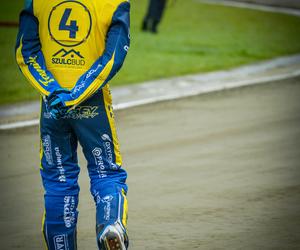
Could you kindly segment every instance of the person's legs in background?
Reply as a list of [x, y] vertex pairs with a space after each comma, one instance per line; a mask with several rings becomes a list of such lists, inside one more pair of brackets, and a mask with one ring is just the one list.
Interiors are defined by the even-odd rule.
[[155, 7], [157, 7], [153, 9], [151, 30], [153, 33], [157, 33], [158, 31], [157, 29], [160, 22], [162, 18], [164, 10], [166, 6], [166, 0], [155, 0], [156, 2]]
[[145, 16], [143, 20], [142, 26], [142, 30], [145, 31], [149, 31], [151, 28], [153, 20], [153, 13], [154, 13], [157, 6], [156, 7], [157, 3], [156, 0], [149, 0], [147, 11]]
[[142, 30], [145, 31], [150, 31], [153, 33], [157, 33], [157, 28], [162, 18], [164, 10], [166, 6], [166, 0], [150, 0], [149, 3], [148, 7], [147, 12], [143, 21], [142, 26]]

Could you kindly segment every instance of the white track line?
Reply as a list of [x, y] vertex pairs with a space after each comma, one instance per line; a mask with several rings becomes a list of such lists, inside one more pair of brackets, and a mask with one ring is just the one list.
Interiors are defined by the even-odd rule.
[[7, 130], [21, 128], [27, 127], [34, 126], [39, 124], [39, 120], [38, 119], [34, 119], [32, 120], [28, 120], [17, 122], [5, 124], [1, 124], [0, 126], [0, 130]]
[[[113, 106], [115, 110], [121, 110], [125, 109], [139, 106], [147, 104], [151, 104], [162, 101], [174, 100], [186, 97], [209, 93], [219, 91], [226, 89], [231, 89], [238, 88], [243, 86], [247, 86], [261, 84], [274, 81], [283, 80], [291, 78], [300, 76], [300, 70], [290, 73], [278, 75], [271, 77], [267, 76], [249, 80], [238, 81], [232, 82], [214, 84], [210, 84], [204, 85], [201, 89], [188, 91], [174, 94], [170, 95], [166, 95], [129, 102], [121, 103]], [[0, 125], [0, 130], [8, 130], [38, 125], [39, 123], [39, 119], [35, 119], [31, 120], [23, 121]]]
[[295, 9], [291, 8], [279, 7], [262, 5], [254, 3], [246, 3], [234, 1], [226, 0], [197, 0], [197, 2], [201, 2], [207, 4], [211, 4], [215, 5], [215, 4], [227, 6], [240, 8], [251, 9], [269, 12], [280, 13], [297, 16], [300, 16], [300, 10]]
[[204, 85], [201, 89], [196, 90], [192, 90], [184, 92], [168, 95], [159, 96], [159, 97], [148, 98], [141, 100], [114, 105], [114, 109], [119, 110], [135, 107], [147, 104], [151, 104], [162, 101], [174, 100], [186, 97], [188, 97], [215, 92], [227, 89], [232, 89], [241, 87], [246, 86], [262, 84], [274, 81], [278, 81], [300, 76], [300, 70], [299, 70], [292, 73], [288, 73], [275, 76], [271, 77], [267, 76], [249, 80], [245, 80], [239, 81]]

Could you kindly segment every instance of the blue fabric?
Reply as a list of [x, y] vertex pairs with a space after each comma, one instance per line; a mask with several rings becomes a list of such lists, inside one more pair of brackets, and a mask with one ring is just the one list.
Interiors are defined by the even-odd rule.
[[25, 10], [26, 8], [30, 8], [31, 5], [32, 7], [33, 0], [25, 0], [24, 2], [24, 6]]
[[42, 111], [40, 123], [41, 146], [43, 152], [41, 160], [41, 175], [45, 192], [45, 208], [46, 216], [43, 231], [49, 249], [52, 250], [58, 249], [59, 244], [70, 250], [76, 249], [76, 228], [78, 212], [77, 210], [79, 189], [77, 180], [80, 170], [77, 157], [77, 143], [80, 142], [86, 159], [91, 185], [90, 189], [95, 201], [96, 209], [96, 213], [97, 235], [107, 225], [112, 224], [118, 220], [122, 222], [123, 208], [122, 190], [127, 191], [126, 179], [127, 175], [126, 171], [115, 163], [114, 146], [111, 139], [112, 134], [104, 103], [103, 93], [100, 90], [97, 94], [80, 105], [74, 110], [58, 120], [53, 119], [47, 110], [45, 102], [42, 103]]
[[[17, 40], [16, 44], [15, 51], [19, 48], [22, 42], [23, 47], [21, 52], [25, 63], [28, 67], [31, 74], [42, 88], [51, 93], [57, 88], [61, 87], [60, 86], [51, 73], [46, 67], [44, 56], [41, 50], [41, 45], [39, 37], [38, 28], [38, 19], [34, 16], [33, 11], [33, 5], [32, 0], [25, 2], [25, 9], [20, 13], [19, 28], [19, 32], [17, 36]], [[36, 69], [37, 65], [44, 74], [40, 75]]]
[[113, 16], [111, 25], [106, 38], [106, 47], [104, 52], [102, 56], [97, 60], [94, 63], [88, 71], [80, 77], [76, 84], [72, 90], [71, 97], [74, 100], [80, 97], [85, 91], [97, 78], [101, 73], [109, 61], [114, 57], [113, 67], [110, 73], [103, 83], [99, 88], [100, 89], [119, 71], [122, 66], [128, 51], [130, 44], [130, 36], [129, 32], [130, 26], [130, 5], [128, 2], [124, 2], [118, 7]]
[[69, 108], [65, 106], [64, 101], [70, 94], [70, 91], [66, 89], [62, 88], [58, 88], [49, 95], [46, 99], [46, 107], [51, 116], [55, 119], [59, 119], [64, 116], [65, 116]]

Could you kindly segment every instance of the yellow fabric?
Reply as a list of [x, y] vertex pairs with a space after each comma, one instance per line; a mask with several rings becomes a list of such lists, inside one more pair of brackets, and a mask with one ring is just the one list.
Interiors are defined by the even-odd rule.
[[[40, 169], [44, 170], [43, 169], [42, 162], [42, 158], [44, 153], [44, 149], [42, 140], [41, 135], [41, 131], [40, 133], [41, 129], [40, 128], [41, 124], [39, 122], [39, 130], [40, 146]], [[41, 119], [42, 115], [42, 104], [43, 100], [41, 96], [40, 98], [40, 112], [39, 119], [40, 117], [39, 121]]]
[[42, 220], [42, 228], [41, 228], [44, 238], [43, 236], [44, 239], [45, 249], [48, 250], [47, 241], [46, 243], [46, 238], [44, 237], [46, 237], [44, 233], [44, 228], [46, 213], [45, 209], [44, 212]]
[[43, 151], [43, 146], [41, 138], [40, 141], [40, 169], [43, 169], [42, 163]]
[[113, 54], [113, 56], [109, 62], [107, 63], [100, 76], [102, 78], [97, 78], [85, 91], [85, 92], [76, 99], [71, 101], [67, 101], [65, 104], [67, 105], [65, 106], [71, 106], [75, 105], [76, 106], [77, 104], [82, 102], [90, 96], [90, 93], [94, 93], [104, 82], [105, 80], [108, 76], [113, 66], [114, 60], [114, 55], [116, 54]]
[[112, 99], [111, 94], [109, 89], [109, 85], [107, 83], [103, 89], [103, 94], [105, 107], [107, 118], [108, 116], [109, 123], [111, 130], [113, 143], [115, 156], [116, 162], [117, 165], [122, 166], [122, 157], [120, 151], [119, 141], [118, 138], [115, 124], [114, 115], [112, 107]]
[[23, 46], [22, 39], [21, 37], [20, 46], [17, 48], [16, 55], [17, 62], [22, 72], [27, 79], [32, 85], [35, 89], [36, 88], [41, 94], [49, 96], [49, 92], [47, 91], [43, 88], [41, 86], [42, 83], [37, 82], [30, 72], [28, 66], [25, 62], [22, 53], [22, 48]]
[[123, 205], [124, 203], [123, 208], [122, 223], [124, 227], [127, 227], [128, 210], [128, 203], [124, 190], [122, 190], [122, 195], [124, 199]]
[[[111, 23], [112, 17], [118, 6], [123, 2], [127, 2], [127, 0], [88, 0], [74, 1], [52, 0], [33, 0], [34, 15], [38, 18], [39, 24], [39, 34], [43, 52], [45, 59], [47, 68], [62, 87], [71, 89], [75, 84], [81, 75], [85, 73], [91, 66], [102, 54], [105, 48], [105, 40], [106, 34]], [[77, 30], [73, 38], [69, 29], [60, 27], [61, 23], [68, 27], [76, 26]], [[71, 9], [69, 16], [65, 15], [67, 9]]]

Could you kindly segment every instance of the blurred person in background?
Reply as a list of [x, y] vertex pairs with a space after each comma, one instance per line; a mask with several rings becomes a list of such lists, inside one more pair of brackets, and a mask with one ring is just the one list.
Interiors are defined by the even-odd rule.
[[142, 25], [142, 31], [149, 31], [153, 33], [157, 33], [158, 32], [157, 28], [162, 18], [164, 10], [165, 10], [167, 0], [150, 0], [149, 3], [146, 15], [145, 16]]
[[120, 69], [129, 49], [129, 27], [130, 5], [129, 0], [88, 0], [74, 1], [52, 0], [26, 0], [24, 9], [20, 15], [20, 23], [16, 46], [16, 59], [22, 73], [41, 95], [40, 136], [40, 171], [45, 191], [44, 198], [45, 211], [42, 223], [42, 228], [47, 249], [52, 250], [62, 249], [77, 250], [77, 243], [76, 239], [79, 195], [78, 177], [80, 170], [78, 165], [77, 152], [78, 141], [81, 145], [87, 162], [90, 181], [90, 190], [96, 204], [96, 236], [99, 250], [125, 250], [128, 246], [128, 239], [126, 231], [127, 217], [127, 186], [126, 182], [127, 174], [123, 168], [112, 108], [112, 101], [108, 83]]

